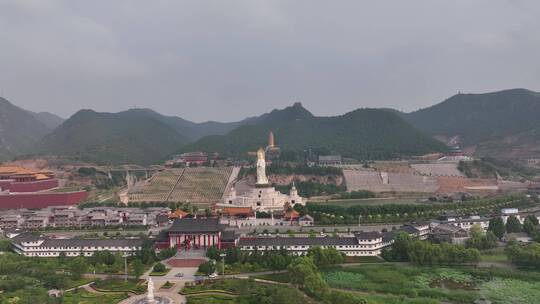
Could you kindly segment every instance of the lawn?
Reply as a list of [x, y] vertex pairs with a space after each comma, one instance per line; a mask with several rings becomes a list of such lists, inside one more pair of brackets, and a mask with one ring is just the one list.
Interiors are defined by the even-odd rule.
[[146, 292], [146, 287], [142, 283], [144, 282], [140, 280], [130, 280], [126, 281], [119, 279], [109, 279], [105, 280], [98, 280], [91, 286], [95, 289], [102, 292], [132, 292], [137, 294], [141, 294]]
[[[235, 263], [233, 264], [226, 264], [225, 267], [225, 274], [238, 274], [247, 273], [260, 272], [266, 271], [270, 270], [258, 264], [242, 263]], [[222, 270], [221, 265], [221, 264], [218, 264], [217, 270], [220, 274]]]
[[165, 271], [161, 272], [152, 271], [149, 275], [152, 276], [163, 276], [167, 275], [170, 271], [172, 269], [166, 269]]
[[96, 280], [92, 278], [80, 278], [82, 279], [74, 280], [69, 280], [69, 284], [67, 285], [65, 289], [69, 289], [85, 285], [94, 281]]
[[255, 278], [265, 280], [283, 283], [289, 283], [290, 281], [290, 276], [288, 272], [284, 272], [286, 273], [279, 273], [263, 275], [255, 276]]
[[436, 303], [440, 302], [461, 303], [471, 303], [482, 296], [491, 300], [495, 303], [536, 303], [540, 293], [540, 284], [538, 280], [540, 273], [492, 269], [425, 267], [390, 265], [361, 265], [363, 266], [335, 268], [323, 271], [323, 277], [332, 288], [364, 293], [366, 299], [386, 303], [405, 303], [409, 300], [415, 299], [416, 303]]
[[70, 304], [104, 304], [102, 303], [112, 304], [120, 302], [128, 297], [126, 294], [93, 294], [81, 289], [78, 289], [73, 291], [65, 293], [62, 299], [61, 303]]
[[200, 296], [192, 296], [188, 297], [188, 299], [187, 304], [233, 304], [238, 303], [237, 298], [234, 296], [218, 295], [204, 295]]
[[483, 251], [481, 257], [481, 261], [486, 262], [509, 262], [508, 258], [506, 253], [505, 253], [503, 248], [497, 248], [489, 250]]
[[190, 304], [197, 303], [277, 303], [300, 304], [308, 304], [312, 303], [310, 299], [306, 298], [303, 293], [292, 287], [272, 284], [266, 284], [247, 279], [227, 279], [223, 280], [218, 280], [206, 281], [200, 285], [187, 285], [181, 292], [187, 294], [206, 292], [228, 292], [232, 295], [192, 295], [188, 297]]

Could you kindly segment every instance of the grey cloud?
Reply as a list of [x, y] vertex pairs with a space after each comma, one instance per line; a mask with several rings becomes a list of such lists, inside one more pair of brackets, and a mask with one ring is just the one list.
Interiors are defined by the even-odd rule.
[[540, 3], [536, 1], [481, 0], [477, 1], [307, 1], [100, 1], [28, 1], [0, 0], [0, 90], [17, 105], [36, 111], [50, 111], [67, 117], [80, 108], [92, 108], [99, 111], [119, 111], [135, 106], [152, 108], [162, 113], [178, 115], [193, 120], [234, 120], [300, 101], [317, 115], [334, 115], [360, 107], [393, 107], [404, 110], [412, 110], [438, 102], [457, 92], [482, 92], [517, 87], [540, 90], [540, 63], [537, 58], [540, 51]]

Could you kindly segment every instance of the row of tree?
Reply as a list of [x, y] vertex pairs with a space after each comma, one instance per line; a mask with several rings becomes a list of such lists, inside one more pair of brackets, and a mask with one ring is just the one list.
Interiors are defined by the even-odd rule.
[[490, 220], [488, 230], [500, 239], [507, 233], [512, 233], [525, 232], [534, 238], [538, 238], [540, 234], [539, 220], [533, 215], [528, 215], [522, 224], [516, 216], [512, 215], [507, 218], [506, 225], [501, 217], [496, 217]]
[[517, 265], [522, 267], [529, 268], [537, 270], [540, 269], [540, 243], [533, 242], [533, 243], [526, 245], [521, 245], [514, 241], [511, 241], [507, 248], [506, 252], [510, 260]]
[[494, 199], [486, 199], [456, 203], [420, 204], [398, 204], [376, 205], [357, 205], [349, 207], [345, 207], [334, 204], [317, 204], [309, 203], [305, 206], [295, 205], [295, 209], [302, 214], [309, 214], [313, 216], [316, 222], [323, 224], [352, 224], [360, 222], [363, 223], [377, 223], [403, 221], [408, 221], [422, 219], [428, 219], [436, 217], [447, 212], [451, 212], [459, 214], [473, 214], [481, 212], [486, 213], [505, 207], [518, 207], [528, 203], [523, 196], [507, 196]]
[[[220, 250], [215, 247], [212, 247], [207, 250], [207, 257], [211, 260], [207, 263], [203, 264], [199, 267], [199, 271], [207, 275], [214, 273], [216, 269], [214, 261], [222, 261], [222, 254], [225, 264], [232, 265], [236, 263], [243, 264], [247, 263], [256, 265], [262, 269], [267, 269], [277, 271], [286, 269], [297, 257], [285, 250], [276, 250], [260, 252], [257, 249], [252, 252], [246, 252], [242, 251], [237, 248], [229, 248], [225, 250]], [[307, 254], [318, 267], [328, 267], [332, 265], [344, 263], [344, 255], [334, 248], [329, 248], [325, 249], [316, 246], [309, 249]]]
[[[310, 197], [326, 195], [331, 195], [339, 193], [344, 193], [346, 189], [343, 185], [328, 184], [324, 184], [319, 182], [311, 181], [300, 181], [295, 183], [297, 190], [299, 195], [303, 197]], [[282, 193], [286, 194], [290, 193], [290, 189], [292, 188], [292, 184], [287, 185], [276, 185], [275, 188]]]
[[412, 238], [407, 233], [401, 232], [396, 235], [395, 240], [393, 245], [384, 249], [382, 255], [386, 260], [393, 261], [408, 261], [420, 265], [447, 265], [474, 264], [480, 261], [480, 252], [474, 248], [469, 248], [459, 245], [455, 245], [447, 243], [437, 244], [426, 241], [422, 241]]

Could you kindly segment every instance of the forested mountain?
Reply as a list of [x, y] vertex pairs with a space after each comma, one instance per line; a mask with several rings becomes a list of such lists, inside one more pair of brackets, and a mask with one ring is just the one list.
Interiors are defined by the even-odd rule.
[[227, 133], [246, 122], [249, 121], [249, 118], [241, 121], [227, 123], [210, 121], [199, 123], [192, 122], [176, 116], [166, 116], [149, 109], [133, 109], [126, 111], [135, 116], [147, 117], [151, 117], [166, 124], [187, 138], [192, 141], [208, 135], [222, 135]]
[[41, 112], [35, 113], [30, 111], [30, 112], [34, 117], [45, 125], [48, 129], [53, 130], [60, 125], [66, 120], [54, 114], [47, 112]]
[[19, 154], [27, 152], [35, 143], [52, 130], [52, 128], [41, 121], [35, 116], [36, 114], [18, 107], [14, 105], [7, 100], [0, 97], [0, 160], [7, 160]]
[[301, 151], [310, 150], [325, 153], [338, 153], [344, 156], [359, 159], [391, 159], [445, 150], [447, 146], [431, 138], [447, 139], [459, 138], [460, 144], [475, 151], [477, 155], [501, 158], [525, 158], [540, 157], [540, 94], [523, 88], [483, 94], [458, 94], [437, 105], [410, 113], [401, 113], [392, 109], [360, 109], [340, 116], [328, 117], [316, 117], [298, 103], [284, 109], [272, 111], [263, 115], [229, 123], [212, 122], [196, 123], [174, 116], [165, 116], [149, 109], [134, 109], [117, 113], [99, 113], [89, 110], [80, 111], [65, 121], [55, 115], [47, 113], [35, 113], [18, 108], [4, 99], [0, 99], [0, 160], [23, 154], [47, 154], [62, 155], [100, 163], [124, 163], [128, 162], [144, 164], [158, 162], [176, 152], [197, 151], [219, 152], [224, 156], [243, 158], [247, 152], [266, 146], [269, 131], [273, 130], [278, 145], [285, 151]]
[[428, 134], [442, 138], [458, 137], [462, 146], [472, 146], [476, 148], [476, 152], [481, 155], [490, 155], [500, 157], [524, 157], [536, 155], [540, 149], [540, 94], [524, 89], [514, 89], [482, 94], [458, 94], [436, 105], [407, 114], [402, 116], [413, 125]]
[[151, 116], [132, 111], [128, 111], [117, 113], [100, 113], [89, 110], [81, 110], [67, 120], [50, 134], [44, 137], [34, 148], [37, 153], [60, 155], [98, 163], [127, 163], [150, 164], [161, 161], [187, 142], [189, 140], [165, 123]]
[[182, 151], [216, 151], [227, 156], [244, 157], [247, 151], [253, 151], [260, 147], [266, 146], [269, 131], [273, 130], [278, 145], [287, 151], [299, 151], [310, 149], [342, 154], [343, 156], [359, 159], [388, 159], [421, 154], [436, 151], [441, 151], [447, 149], [445, 145], [421, 133], [394, 113], [388, 111], [375, 109], [360, 109], [340, 116], [330, 117], [315, 117], [298, 103], [290, 107], [280, 110], [276, 110], [235, 129], [226, 135], [222, 136], [207, 136], [182, 148]]

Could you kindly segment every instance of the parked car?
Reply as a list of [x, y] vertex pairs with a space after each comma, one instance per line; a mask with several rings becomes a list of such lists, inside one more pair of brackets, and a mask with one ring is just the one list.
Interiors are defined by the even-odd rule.
[[209, 278], [217, 278], [218, 276], [218, 274], [216, 273], [212, 273], [214, 274], [209, 275]]
[[176, 277], [180, 277], [178, 278], [184, 277], [184, 273], [178, 273], [174, 276]]

